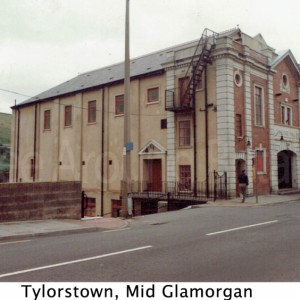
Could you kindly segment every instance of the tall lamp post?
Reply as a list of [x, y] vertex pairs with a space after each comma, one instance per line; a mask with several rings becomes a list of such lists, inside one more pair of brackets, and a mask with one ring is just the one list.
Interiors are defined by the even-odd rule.
[[132, 147], [130, 129], [131, 131], [130, 124], [130, 65], [129, 28], [129, 0], [126, 0], [126, 6], [125, 29], [125, 55], [124, 94], [124, 136], [123, 159], [123, 177], [121, 185], [122, 195], [122, 217], [127, 217], [132, 214], [129, 208], [129, 203], [128, 199], [131, 192], [131, 153]]

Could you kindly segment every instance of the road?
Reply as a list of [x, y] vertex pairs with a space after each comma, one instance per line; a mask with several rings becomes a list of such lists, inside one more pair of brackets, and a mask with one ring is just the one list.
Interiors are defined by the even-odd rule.
[[123, 230], [68, 235], [64, 236], [41, 238], [13, 243], [0, 243], [1, 264], [0, 269], [0, 281], [59, 282], [63, 281], [74, 282], [99, 281], [120, 282], [127, 281], [162, 282], [179, 281], [223, 282], [300, 281], [300, 200], [276, 205], [252, 207], [204, 207], [138, 217], [131, 221], [129, 227]]

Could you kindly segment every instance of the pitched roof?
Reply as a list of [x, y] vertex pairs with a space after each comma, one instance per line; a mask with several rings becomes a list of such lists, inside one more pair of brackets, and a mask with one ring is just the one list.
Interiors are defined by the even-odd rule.
[[[31, 104], [35, 102], [40, 102], [40, 101], [53, 99], [63, 95], [69, 94], [109, 84], [115, 83], [124, 79], [124, 62], [105, 67], [81, 74], [67, 81], [52, 88], [18, 104], [16, 107]], [[146, 55], [137, 58], [131, 59], [130, 64], [131, 65], [130, 70], [131, 77], [144, 76], [148, 74], [152, 74], [158, 72], [162, 72], [164, 69], [162, 65], [168, 61], [168, 53], [172, 51], [177, 51], [194, 45], [199, 41], [191, 41], [193, 42], [186, 43], [162, 50]]]
[[[119, 82], [124, 80], [124, 62], [116, 64], [81, 74], [69, 80], [54, 87], [16, 105], [15, 107], [23, 106], [42, 101], [54, 99], [61, 96], [70, 94]], [[131, 63], [130, 71], [131, 77], [145, 76], [151, 74], [164, 71], [164, 67], [163, 65], [169, 62], [168, 53], [196, 46], [199, 40], [196, 40], [178, 45], [136, 58], [131, 59], [130, 65]], [[231, 36], [235, 34], [241, 34], [241, 30], [238, 28], [234, 28], [229, 30], [219, 33], [218, 37], [225, 36]]]
[[275, 67], [282, 61], [287, 57], [289, 56], [293, 64], [299, 75], [300, 75], [300, 68], [294, 56], [291, 51], [291, 50], [287, 49], [289, 50], [284, 50], [277, 52], [277, 55], [271, 63], [271, 67], [273, 68]]

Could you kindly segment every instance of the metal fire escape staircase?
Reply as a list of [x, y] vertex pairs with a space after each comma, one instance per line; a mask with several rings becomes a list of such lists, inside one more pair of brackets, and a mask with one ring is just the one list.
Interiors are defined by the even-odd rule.
[[195, 108], [195, 94], [197, 86], [201, 83], [202, 79], [202, 75], [207, 65], [211, 63], [211, 59], [210, 56], [215, 46], [218, 34], [208, 29], [205, 29], [197, 45], [194, 53], [185, 75], [185, 80], [181, 80], [181, 83], [178, 90], [174, 89], [170, 90], [166, 90], [166, 102], [165, 108], [167, 111], [171, 111], [181, 113], [193, 112]]

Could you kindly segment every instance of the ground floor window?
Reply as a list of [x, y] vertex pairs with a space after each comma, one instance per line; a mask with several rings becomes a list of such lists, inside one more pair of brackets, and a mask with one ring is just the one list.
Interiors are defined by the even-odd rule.
[[265, 151], [263, 150], [258, 150], [256, 151], [257, 159], [257, 172], [260, 173], [264, 173], [266, 172], [265, 155]]
[[191, 191], [191, 166], [189, 165], [182, 165], [180, 166], [179, 167], [179, 190], [182, 191]]

